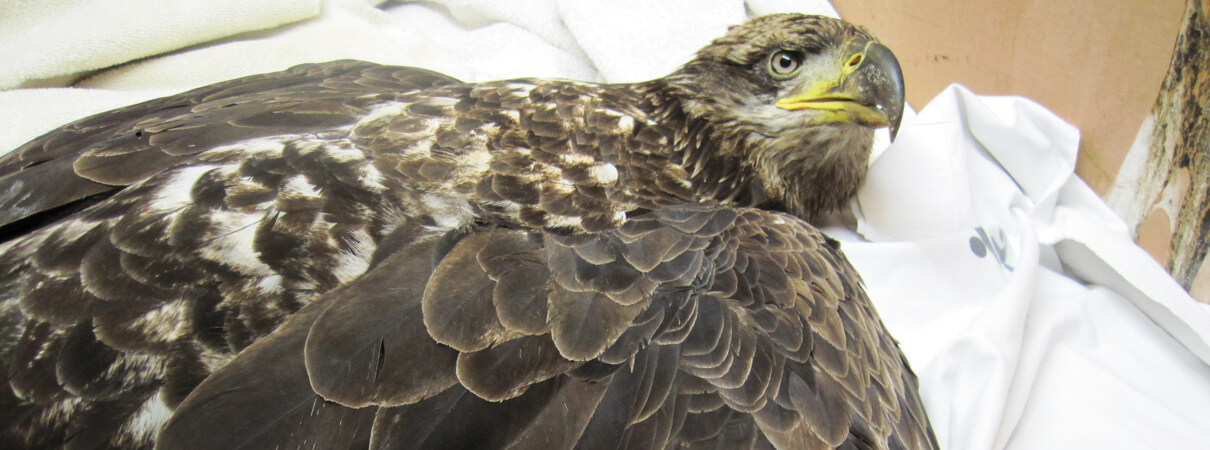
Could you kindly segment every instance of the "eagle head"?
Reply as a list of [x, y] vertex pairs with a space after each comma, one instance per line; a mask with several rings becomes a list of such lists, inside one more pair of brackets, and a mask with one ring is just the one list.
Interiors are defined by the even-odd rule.
[[[864, 178], [876, 127], [889, 127], [893, 138], [899, 125], [904, 105], [904, 89], [901, 69], [893, 53], [862, 28], [834, 18], [793, 14], [761, 16], [731, 28], [728, 33], [699, 51], [697, 57], [665, 79], [665, 85], [690, 121], [704, 122], [705, 136], [697, 142], [717, 143], [684, 150], [701, 154], [687, 159], [700, 167], [686, 168], [696, 175], [695, 185], [727, 185], [718, 191], [720, 200], [784, 210], [810, 221], [846, 203], [856, 192]], [[742, 175], [734, 175], [738, 166]]]

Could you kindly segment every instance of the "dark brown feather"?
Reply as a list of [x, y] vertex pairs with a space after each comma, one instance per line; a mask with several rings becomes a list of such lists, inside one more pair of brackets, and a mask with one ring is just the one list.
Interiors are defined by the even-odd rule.
[[542, 382], [567, 372], [581, 364], [563, 358], [548, 335], [541, 336], [528, 336], [510, 340], [494, 347], [474, 352], [459, 354], [457, 364], [458, 381], [467, 389], [479, 397], [489, 401], [502, 401], [514, 398], [522, 394], [531, 385]]
[[339, 289], [328, 295], [332, 299], [332, 305], [320, 313], [308, 333], [305, 349], [306, 371], [313, 390], [325, 399], [355, 408], [371, 405], [396, 405], [413, 403], [442, 391], [456, 383], [455, 366], [459, 356], [457, 351], [433, 341], [425, 330], [420, 310], [424, 291], [432, 269], [427, 259], [412, 256], [426, 254], [432, 250], [434, 241], [425, 241], [402, 250], [362, 277], [357, 285]]
[[550, 380], [531, 387], [520, 396], [505, 402], [495, 403], [484, 400], [457, 386], [427, 400], [411, 405], [379, 410], [374, 426], [374, 439], [370, 445], [375, 448], [403, 449], [408, 448], [422, 449], [505, 448], [518, 439], [543, 409], [547, 408], [563, 387], [561, 380]]
[[519, 336], [505, 328], [497, 316], [493, 302], [495, 283], [479, 264], [479, 255], [494, 237], [494, 233], [478, 233], [470, 236], [459, 242], [437, 266], [423, 295], [423, 308], [424, 326], [436, 341], [462, 352], [474, 352]]

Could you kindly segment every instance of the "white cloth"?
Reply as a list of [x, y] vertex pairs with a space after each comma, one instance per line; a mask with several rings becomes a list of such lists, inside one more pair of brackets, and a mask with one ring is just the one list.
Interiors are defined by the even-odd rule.
[[86, 70], [98, 69], [246, 32], [270, 28], [319, 15], [321, 0], [273, 0], [250, 2], [238, 0], [178, 1], [138, 0], [2, 0], [0, 4], [0, 62], [0, 88], [13, 88], [27, 81], [68, 75]]
[[870, 294], [920, 376], [924, 400], [943, 447], [962, 449], [1013, 448], [1199, 448], [1210, 441], [1210, 315], [1175, 283], [1130, 237], [1124, 224], [1074, 172], [1078, 131], [1036, 103], [1016, 97], [980, 97], [960, 86], [951, 86], [905, 124], [897, 141], [876, 160], [858, 197], [861, 240], [847, 239], [842, 248], [864, 276]]
[[[926, 404], [943, 448], [1196, 448], [1210, 438], [1210, 312], [1187, 296], [1129, 237], [1124, 226], [1073, 173], [1077, 138], [1075, 130], [1037, 105], [1018, 98], [980, 97], [958, 87], [947, 90], [916, 116], [907, 118], [896, 144], [877, 155], [858, 200], [859, 231], [831, 228], [864, 278], [880, 312], [919, 373]], [[560, 0], [440, 1], [373, 6], [378, 2], [354, 0], [283, 0], [255, 8], [257, 17], [236, 9], [245, 2], [211, 2], [207, 8], [147, 7], [182, 15], [135, 14], [148, 4], [198, 4], [190, 1], [112, 1], [91, 9], [67, 11], [57, 5], [89, 2], [0, 0], [0, 56], [0, 86], [61, 86], [76, 79], [73, 88], [0, 90], [0, 151], [8, 150], [58, 125], [92, 113], [242, 75], [282, 69], [298, 63], [353, 58], [434, 69], [468, 81], [533, 76], [612, 82], [636, 81], [662, 75], [687, 60], [694, 51], [745, 17], [779, 11], [836, 14], [825, 0], [593, 1]], [[123, 41], [108, 58], [75, 58], [78, 48]], [[7, 31], [25, 19], [6, 18], [14, 10], [54, 28]], [[121, 63], [120, 67], [88, 74], [98, 68]]]

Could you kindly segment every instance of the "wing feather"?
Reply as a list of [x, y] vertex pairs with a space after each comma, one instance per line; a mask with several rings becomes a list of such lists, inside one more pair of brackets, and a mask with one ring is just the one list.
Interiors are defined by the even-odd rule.
[[547, 320], [548, 313], [547, 288], [549, 281], [549, 273], [544, 265], [532, 259], [516, 258], [513, 266], [499, 275], [498, 280], [493, 291], [493, 304], [501, 324], [511, 331], [526, 334], [544, 334], [550, 330]]
[[553, 407], [546, 407], [531, 421], [531, 425], [523, 430], [521, 435], [508, 448], [521, 450], [541, 448], [556, 449], [571, 449], [580, 440], [589, 421], [595, 414], [609, 384], [564, 376], [558, 393], [547, 403]]
[[50, 275], [40, 272], [34, 272], [19, 286], [21, 310], [26, 314], [44, 321], [62, 325], [74, 324], [89, 317], [88, 306], [101, 302], [84, 289], [78, 277], [63, 277]]
[[8, 376], [10, 386], [16, 396], [24, 400], [34, 402], [42, 402], [52, 400], [62, 392], [55, 376], [56, 362], [71, 330], [54, 327], [47, 323], [35, 323], [26, 327], [25, 332], [12, 351]]
[[494, 292], [496, 284], [480, 264], [480, 253], [493, 250], [492, 241], [502, 239], [517, 239], [515, 235], [489, 232], [473, 234], [459, 242], [441, 261], [435, 270], [423, 296], [423, 311], [424, 325], [435, 340], [463, 352], [472, 352], [484, 349], [499, 342], [519, 337], [520, 333], [512, 332], [501, 323], [493, 303]]
[[332, 306], [322, 312], [311, 327], [305, 345], [306, 370], [313, 390], [325, 399], [356, 408], [372, 405], [396, 405], [413, 403], [443, 391], [456, 383], [455, 368], [458, 352], [432, 340], [425, 330], [420, 311], [423, 294], [433, 267], [426, 258], [412, 257], [432, 252], [435, 241], [424, 241], [403, 250], [360, 278], [358, 283], [331, 293], [327, 297], [335, 297]]
[[490, 402], [480, 398], [461, 387], [453, 387], [438, 395], [412, 405], [380, 409], [374, 424], [374, 437], [371, 448], [416, 449], [459, 448], [504, 448], [519, 439], [525, 430], [555, 398], [564, 385], [560, 380], [549, 380], [530, 387], [525, 393], [507, 402]]
[[548, 335], [526, 336], [508, 341], [496, 346], [478, 351], [459, 354], [457, 362], [458, 381], [468, 390], [477, 396], [486, 400], [496, 402], [512, 399], [524, 393], [529, 386], [542, 382], [564, 373], [580, 365], [563, 357]]
[[590, 360], [599, 356], [620, 336], [627, 330], [632, 320], [643, 311], [643, 305], [625, 305], [617, 303], [605, 294], [594, 292], [575, 292], [561, 286], [552, 286], [549, 295], [549, 319], [551, 323], [551, 335], [556, 346], [564, 357], [576, 361]]

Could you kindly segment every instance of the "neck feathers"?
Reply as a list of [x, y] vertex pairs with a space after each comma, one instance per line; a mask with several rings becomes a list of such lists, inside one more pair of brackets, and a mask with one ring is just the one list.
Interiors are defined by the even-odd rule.
[[855, 194], [864, 177], [873, 140], [873, 130], [858, 125], [840, 124], [778, 128], [756, 118], [749, 120], [718, 112], [722, 106], [714, 98], [686, 92], [673, 83], [659, 80], [639, 85], [647, 98], [652, 99], [648, 113], [652, 121], [671, 132], [671, 144], [659, 147], [663, 176], [651, 173], [656, 168], [638, 166], [652, 180], [659, 180], [673, 174], [683, 177], [677, 185], [688, 186], [689, 192], [673, 191], [674, 196], [697, 202], [712, 202], [788, 212], [810, 222], [846, 204]]

